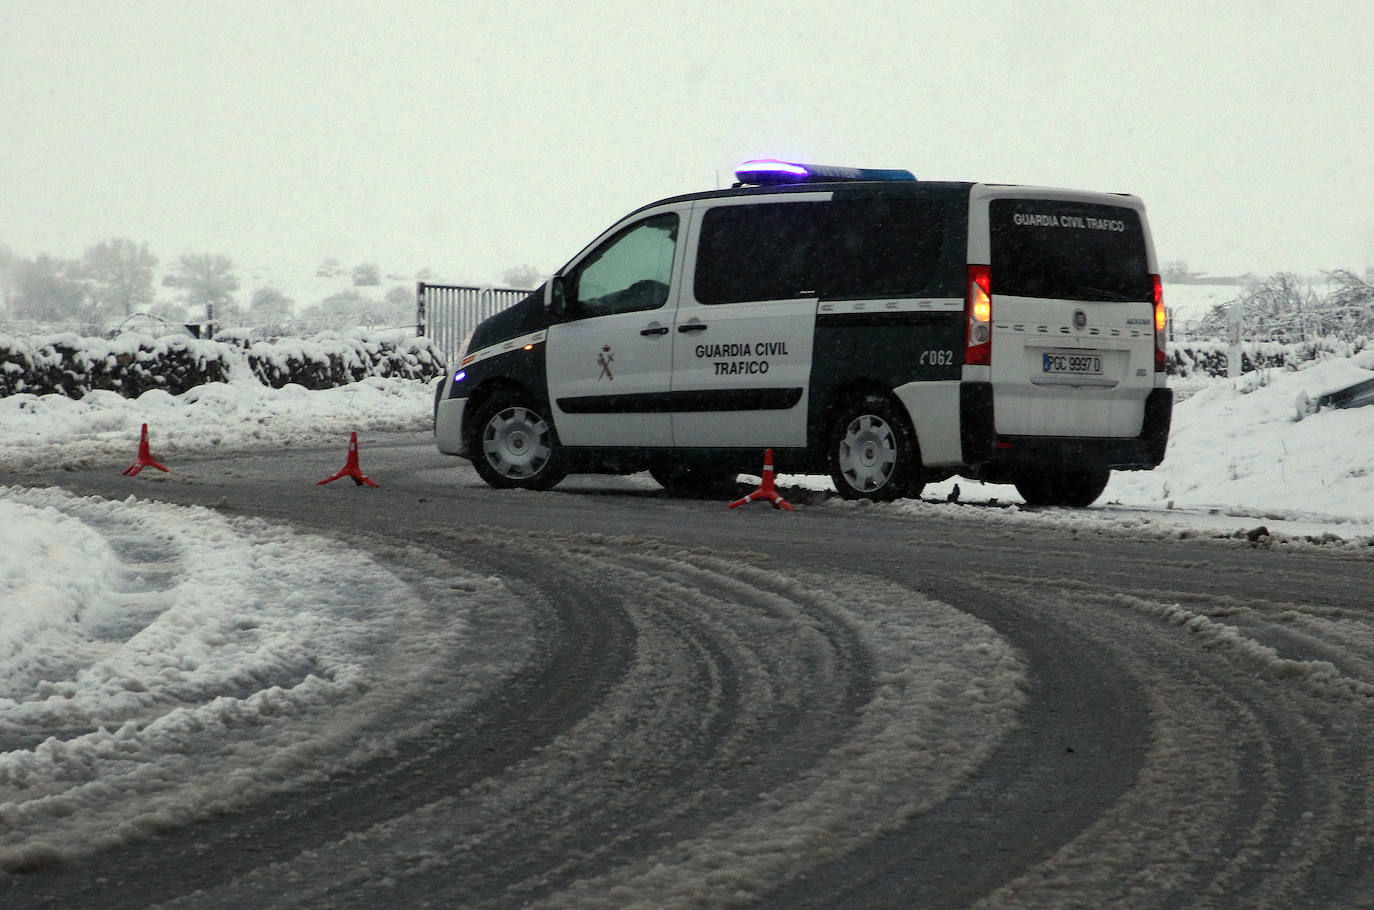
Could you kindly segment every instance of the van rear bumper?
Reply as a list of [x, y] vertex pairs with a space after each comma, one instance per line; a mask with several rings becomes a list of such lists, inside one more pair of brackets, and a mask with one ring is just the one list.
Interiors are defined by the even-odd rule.
[[1040, 468], [1142, 470], [1154, 468], [1163, 461], [1172, 415], [1173, 391], [1167, 388], [1155, 388], [1146, 397], [1142, 430], [1139, 436], [1125, 438], [997, 435], [994, 423], [994, 396], [992, 384], [987, 382], [962, 382], [960, 388], [960, 430], [964, 463], [989, 482], [1014, 474], [1016, 469], [1033, 466]]

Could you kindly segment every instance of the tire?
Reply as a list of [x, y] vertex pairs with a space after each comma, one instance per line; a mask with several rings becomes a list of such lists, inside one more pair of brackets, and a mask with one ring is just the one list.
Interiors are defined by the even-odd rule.
[[1035, 506], [1061, 506], [1083, 508], [1092, 504], [1103, 492], [1110, 478], [1110, 470], [1055, 470], [1024, 475], [1015, 481], [1016, 488], [1027, 504]]
[[480, 477], [492, 487], [546, 490], [560, 482], [568, 473], [561, 466], [550, 425], [541, 408], [535, 405], [522, 393], [511, 391], [496, 393], [479, 408], [472, 425], [471, 451], [473, 464]]
[[831, 425], [827, 449], [832, 481], [843, 498], [883, 501], [919, 496], [925, 485], [916, 435], [905, 415], [893, 402], [879, 395], [868, 395], [841, 409]]
[[670, 495], [693, 498], [733, 494], [739, 472], [696, 467], [673, 466], [651, 466], [649, 473]]

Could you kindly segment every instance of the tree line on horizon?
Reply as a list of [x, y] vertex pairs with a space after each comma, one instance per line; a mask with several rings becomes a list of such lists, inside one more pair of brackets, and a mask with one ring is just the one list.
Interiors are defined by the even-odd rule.
[[[173, 298], [159, 297], [153, 276], [160, 260], [144, 244], [125, 238], [114, 238], [90, 246], [80, 258], [66, 259], [45, 253], [32, 257], [19, 257], [6, 245], [0, 243], [0, 318], [23, 324], [71, 327], [94, 334], [106, 334], [135, 314], [145, 314], [168, 324], [189, 326], [250, 324], [271, 334], [302, 327], [312, 330], [402, 326], [414, 322], [414, 295], [407, 287], [394, 287], [379, 299], [365, 290], [383, 284], [379, 268], [374, 263], [363, 263], [351, 270], [354, 287], [297, 310], [296, 302], [278, 288], [267, 286], [255, 289], [245, 308], [235, 296], [241, 285], [236, 264], [226, 255], [204, 253], [183, 253], [165, 272], [160, 286], [174, 290]], [[328, 260], [321, 268], [337, 267], [337, 260]]]
[[[106, 334], [137, 313], [174, 325], [249, 325], [267, 335], [333, 329], [397, 327], [414, 324], [414, 290], [396, 285], [379, 298], [366, 290], [383, 285], [383, 274], [375, 263], [361, 263], [349, 269], [333, 257], [323, 260], [315, 275], [329, 277], [351, 274], [353, 287], [302, 307], [278, 287], [264, 286], [254, 290], [245, 308], [236, 296], [241, 286], [235, 262], [224, 254], [184, 253], [166, 270], [160, 285], [176, 292], [172, 298], [159, 298], [153, 277], [159, 261], [145, 242], [113, 237], [90, 246], [80, 258], [66, 259], [45, 253], [32, 257], [21, 257], [0, 242], [0, 328], [5, 320], [23, 324], [77, 328], [92, 334]], [[503, 272], [502, 280], [512, 287], [533, 287], [543, 279], [534, 267], [523, 265]], [[415, 276], [418, 281], [433, 281], [431, 270], [425, 269]]]
[[[245, 309], [235, 296], [241, 285], [234, 262], [225, 254], [183, 253], [166, 272], [160, 284], [175, 291], [175, 299], [158, 299], [153, 276], [159, 261], [145, 243], [113, 237], [90, 246], [78, 260], [44, 254], [22, 258], [0, 242], [0, 317], [23, 323], [76, 327], [104, 335], [134, 314], [145, 314], [170, 324], [249, 325], [266, 335], [361, 327], [384, 328], [414, 324], [413, 289], [394, 286], [379, 299], [363, 290], [383, 284], [379, 267], [369, 262], [352, 268], [352, 287], [298, 310], [295, 301], [278, 288], [267, 286], [255, 289]], [[1244, 336], [1253, 339], [1298, 341], [1331, 336], [1347, 341], [1374, 336], [1374, 275], [1367, 271], [1363, 279], [1350, 270], [1338, 269], [1324, 274], [1327, 293], [1317, 293], [1311, 281], [1289, 272], [1278, 272], [1264, 280], [1245, 275], [1238, 301], [1245, 303]], [[1225, 337], [1231, 300], [1176, 328], [1191, 338]], [[533, 288], [543, 279], [539, 272], [527, 264], [504, 271], [501, 279], [508, 287]], [[1182, 261], [1167, 263], [1166, 280], [1181, 281], [1195, 275]], [[349, 272], [337, 259], [325, 259], [315, 274], [331, 277]], [[419, 280], [433, 279], [427, 268], [415, 277]]]

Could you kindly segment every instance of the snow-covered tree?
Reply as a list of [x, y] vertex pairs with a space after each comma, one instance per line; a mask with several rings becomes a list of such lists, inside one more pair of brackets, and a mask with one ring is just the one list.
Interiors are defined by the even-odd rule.
[[87, 249], [82, 261], [83, 273], [91, 283], [91, 290], [94, 301], [108, 316], [124, 317], [150, 304], [153, 299], [152, 275], [158, 259], [148, 251], [147, 243], [139, 244], [127, 238], [113, 238], [101, 242]]
[[356, 266], [353, 270], [353, 285], [358, 286], [379, 286], [381, 282], [379, 267], [374, 263], [365, 263]]
[[540, 284], [542, 277], [541, 273], [533, 266], [525, 264], [520, 266], [508, 269], [502, 273], [501, 280], [507, 287], [519, 289], [532, 289]]
[[51, 321], [72, 321], [84, 319], [88, 313], [90, 300], [86, 283], [80, 277], [79, 264], [44, 253], [34, 258], [16, 260], [13, 270], [13, 294], [10, 305], [13, 315], [20, 318]]
[[[1374, 334], [1374, 288], [1346, 269], [1328, 273], [1327, 280], [1334, 289], [1324, 296], [1319, 295], [1310, 282], [1292, 273], [1277, 273], [1266, 279], [1249, 282], [1241, 299], [1245, 306], [1242, 332], [1245, 339], [1294, 343], [1332, 338], [1348, 342]], [[1214, 307], [1198, 324], [1200, 335], [1218, 338], [1226, 337], [1231, 301]]]
[[293, 314], [293, 301], [278, 289], [270, 286], [260, 288], [254, 291], [249, 305], [248, 318], [255, 329], [269, 335], [278, 335], [283, 333]]
[[268, 286], [257, 289], [253, 292], [249, 308], [249, 316], [256, 322], [264, 322], [269, 321], [280, 322], [290, 318], [293, 308], [294, 301], [277, 288]]
[[204, 307], [207, 321], [218, 321], [237, 314], [237, 305], [232, 294], [239, 288], [239, 281], [234, 272], [235, 266], [229, 257], [214, 254], [182, 254], [170, 276], [173, 286], [181, 289], [183, 302], [194, 312], [197, 307]]

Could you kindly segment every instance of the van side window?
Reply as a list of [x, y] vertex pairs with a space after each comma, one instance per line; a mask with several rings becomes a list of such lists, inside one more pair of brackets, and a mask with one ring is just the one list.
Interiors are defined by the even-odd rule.
[[[823, 297], [830, 298], [868, 298], [933, 296], [955, 296], [962, 293], [964, 222], [953, 217], [952, 207], [942, 202], [906, 199], [836, 200], [830, 204], [830, 235], [824, 253]], [[952, 254], [953, 269], [947, 268]]]
[[967, 224], [947, 202], [933, 200], [868, 198], [843, 200], [719, 206], [705, 213], [694, 279], [695, 298], [706, 305], [815, 296], [827, 298], [873, 298], [911, 296], [957, 296], [963, 293], [963, 246]]
[[702, 304], [725, 304], [760, 300], [791, 299], [818, 294], [816, 249], [820, 247], [824, 236], [827, 201], [744, 205], [726, 205], [713, 208], [704, 215], [694, 280], [694, 295]]
[[574, 271], [570, 286], [575, 288], [572, 313], [577, 319], [658, 308], [667, 302], [677, 239], [679, 216], [673, 212], [650, 217], [621, 231], [583, 260]]

